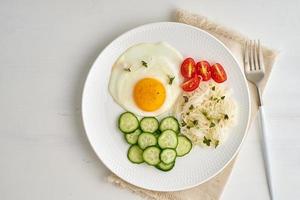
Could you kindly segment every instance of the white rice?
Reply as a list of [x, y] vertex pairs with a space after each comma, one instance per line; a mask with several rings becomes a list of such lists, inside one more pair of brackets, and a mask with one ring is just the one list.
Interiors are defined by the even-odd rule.
[[236, 104], [231, 95], [231, 91], [223, 87], [223, 84], [218, 84], [212, 81], [207, 82], [201, 82], [199, 88], [192, 92], [184, 93], [178, 100], [175, 110], [175, 114], [179, 120], [181, 125], [181, 133], [190, 138], [193, 143], [205, 146], [216, 147], [224, 142], [228, 133], [228, 128], [234, 126], [236, 122], [237, 108]]

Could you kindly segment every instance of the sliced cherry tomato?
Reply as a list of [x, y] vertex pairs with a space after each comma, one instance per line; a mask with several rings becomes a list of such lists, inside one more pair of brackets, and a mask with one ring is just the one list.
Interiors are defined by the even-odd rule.
[[188, 79], [192, 78], [196, 72], [196, 67], [195, 62], [193, 58], [186, 58], [181, 65], [181, 72], [182, 76]]
[[218, 83], [221, 83], [227, 80], [227, 76], [225, 71], [221, 64], [217, 63], [211, 66], [211, 75], [213, 80]]
[[194, 77], [185, 81], [181, 86], [184, 91], [189, 92], [190, 92], [196, 89], [196, 87], [197, 89], [199, 85], [201, 80], [201, 77], [196, 74], [194, 74]]
[[201, 76], [203, 81], [208, 81], [211, 77], [211, 71], [210, 67], [211, 68], [210, 64], [206, 61], [201, 61], [196, 64], [197, 73]]

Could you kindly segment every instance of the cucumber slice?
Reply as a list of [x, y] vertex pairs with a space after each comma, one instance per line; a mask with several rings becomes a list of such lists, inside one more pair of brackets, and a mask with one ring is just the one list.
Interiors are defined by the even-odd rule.
[[136, 144], [138, 140], [139, 135], [143, 132], [139, 129], [136, 129], [134, 132], [126, 134], [124, 134], [125, 138], [127, 142], [127, 143], [132, 144]]
[[168, 117], [167, 117], [163, 119], [162, 120], [159, 127], [160, 131], [162, 132], [166, 130], [172, 130], [177, 133], [179, 132], [179, 124], [176, 118], [170, 116]]
[[174, 162], [176, 158], [176, 151], [173, 149], [164, 149], [160, 154], [160, 159], [163, 163], [168, 164], [170, 164]]
[[175, 149], [177, 146], [178, 141], [177, 139], [177, 135], [174, 131], [170, 130], [165, 130], [165, 131], [161, 133], [158, 139], [158, 144], [162, 149], [171, 148]]
[[152, 146], [147, 148], [146, 148], [143, 153], [143, 158], [146, 163], [150, 165], [158, 165], [156, 164], [160, 163], [160, 154], [161, 150], [157, 147], [156, 146]]
[[171, 164], [166, 164], [162, 162], [161, 162], [157, 165], [156, 166], [157, 170], [158, 169], [166, 172], [169, 171], [174, 167], [175, 163], [176, 162], [169, 163]]
[[157, 129], [158, 131], [159, 124], [158, 120], [154, 117], [144, 117], [140, 122], [140, 126], [143, 132], [147, 132], [154, 133]]
[[157, 139], [153, 134], [144, 132], [140, 134], [138, 138], [138, 144], [142, 150], [143, 149], [144, 149], [150, 146], [156, 145], [157, 143]]
[[139, 126], [139, 122], [137, 118], [133, 113], [129, 112], [125, 112], [120, 115], [118, 122], [118, 126], [120, 130], [124, 133], [130, 133], [136, 130]]
[[128, 158], [132, 163], [139, 164], [144, 162], [143, 157], [143, 150], [137, 145], [132, 145], [128, 150], [127, 156]]
[[178, 144], [176, 148], [177, 156], [181, 157], [187, 154], [191, 151], [192, 147], [192, 142], [186, 137], [182, 135], [178, 136]]

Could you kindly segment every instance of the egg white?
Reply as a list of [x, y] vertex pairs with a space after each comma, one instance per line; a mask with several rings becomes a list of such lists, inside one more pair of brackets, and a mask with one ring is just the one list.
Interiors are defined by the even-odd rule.
[[[112, 68], [109, 86], [109, 90], [111, 95], [118, 104], [126, 110], [140, 116], [159, 116], [171, 110], [176, 100], [181, 92], [180, 85], [179, 67], [183, 59], [182, 55], [174, 48], [165, 42], [158, 43], [141, 43], [133, 46], [126, 50], [116, 61]], [[164, 86], [166, 93], [166, 97], [162, 106], [157, 110], [151, 112], [143, 111], [137, 106], [133, 97], [133, 90], [137, 82], [144, 78], [154, 78], [160, 81]], [[171, 85], [169, 83], [169, 77], [175, 77]], [[146, 62], [147, 66], [142, 65], [142, 61]]]

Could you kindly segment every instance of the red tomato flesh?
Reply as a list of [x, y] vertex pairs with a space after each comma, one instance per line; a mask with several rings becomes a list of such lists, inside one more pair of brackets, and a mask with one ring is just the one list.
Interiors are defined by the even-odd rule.
[[199, 85], [201, 80], [201, 76], [200, 78], [197, 74], [194, 74], [194, 77], [185, 81], [181, 86], [184, 91], [189, 92], [193, 91], [197, 88], [198, 88]]
[[203, 81], [207, 81], [210, 80], [211, 76], [211, 71], [210, 67], [211, 68], [210, 64], [206, 61], [201, 61], [196, 64], [197, 73], [201, 76]]
[[193, 58], [186, 58], [183, 62], [181, 66], [181, 73], [183, 77], [189, 79], [193, 77], [196, 72], [196, 67], [195, 62]]
[[218, 83], [221, 83], [227, 80], [227, 76], [225, 71], [221, 64], [217, 63], [211, 66], [211, 75], [213, 80]]

